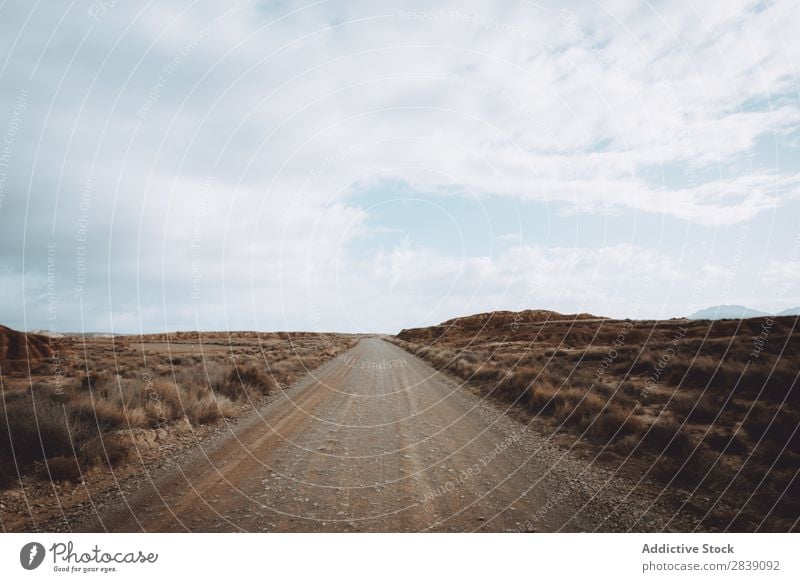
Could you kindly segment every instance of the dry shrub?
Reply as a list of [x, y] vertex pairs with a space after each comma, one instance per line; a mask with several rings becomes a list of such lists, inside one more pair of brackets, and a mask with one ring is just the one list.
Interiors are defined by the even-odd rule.
[[793, 359], [793, 354], [785, 354], [779, 358], [763, 358], [749, 366], [747, 372], [740, 381], [737, 392], [743, 395], [747, 395], [771, 402], [779, 403], [792, 398], [797, 392], [797, 368], [796, 355]]
[[692, 391], [674, 396], [671, 403], [671, 407], [676, 414], [681, 418], [693, 423], [713, 423], [720, 413], [723, 407], [723, 402], [720, 397], [709, 390], [703, 392], [697, 391]]
[[93, 426], [100, 432], [112, 430], [122, 427], [125, 423], [125, 416], [117, 407], [105, 400], [99, 400], [93, 401], [87, 396], [75, 402], [73, 406], [73, 412], [81, 421]]
[[[205, 397], [195, 401], [191, 407], [187, 411], [187, 415], [193, 424], [205, 424], [214, 421], [222, 416], [216, 404], [216, 400], [210, 397]], [[219, 396], [221, 399], [225, 396]]]
[[641, 435], [631, 434], [614, 441], [613, 446], [613, 450], [621, 454], [629, 455], [635, 451], [640, 447]]
[[216, 397], [215, 395], [214, 399], [221, 416], [227, 418], [234, 416], [237, 410], [235, 404], [228, 399], [223, 397]]
[[229, 374], [230, 381], [237, 381], [253, 389], [261, 395], [267, 395], [275, 391], [277, 388], [276, 382], [272, 376], [266, 372], [262, 365], [255, 363], [248, 363], [237, 367], [235, 365]]
[[633, 398], [638, 398], [640, 394], [640, 390], [638, 386], [633, 382], [629, 380], [625, 379], [619, 383], [616, 393], [621, 394], [626, 397]]
[[98, 432], [104, 432], [121, 428], [136, 428], [149, 426], [151, 421], [145, 408], [147, 401], [144, 384], [139, 380], [119, 379], [108, 384], [102, 384], [90, 392], [84, 392], [74, 398], [71, 404], [71, 408], [76, 416], [84, 423], [94, 426]]
[[779, 406], [767, 406], [762, 403], [758, 403], [742, 423], [742, 427], [751, 440], [756, 442], [753, 457], [768, 468], [780, 460], [789, 461], [793, 458], [800, 457], [800, 430], [797, 418], [797, 413], [786, 405]]
[[527, 403], [530, 396], [531, 387], [536, 379], [538, 375], [537, 371], [530, 367], [523, 367], [509, 373], [495, 385], [491, 392], [492, 395], [508, 401], [520, 403]]
[[[186, 426], [207, 423], [223, 417], [232, 416], [239, 410], [234, 403], [255, 396], [268, 394], [277, 388], [277, 382], [264, 363], [250, 361], [231, 367], [229, 356], [215, 352], [206, 357], [178, 354], [173, 356], [156, 354], [149, 357], [148, 369], [144, 370], [138, 348], [126, 354], [114, 350], [111, 344], [96, 342], [87, 363], [62, 361], [71, 378], [57, 395], [52, 384], [40, 383], [25, 391], [3, 394], [0, 404], [0, 486], [5, 487], [14, 482], [18, 466], [22, 469], [43, 459], [53, 460], [54, 478], [70, 479], [76, 475], [72, 467], [113, 466], [127, 459], [125, 439], [114, 433], [132, 429], [145, 429], [163, 426], [175, 420], [188, 419]], [[355, 339], [331, 336], [323, 341], [315, 334], [299, 334], [292, 346], [274, 336], [270, 340], [275, 346], [269, 360], [279, 372], [282, 381], [303, 373], [303, 365], [318, 362], [355, 343]], [[252, 360], [261, 352], [255, 347], [242, 347], [241, 354]], [[162, 335], [150, 339], [157, 342], [170, 339]], [[129, 349], [125, 342], [119, 342], [119, 350]]]
[[558, 391], [558, 387], [548, 378], [546, 379], [541, 379], [529, 388], [529, 397], [528, 404], [529, 410], [538, 414], [548, 415], [553, 414], [556, 404], [556, 395]]
[[743, 437], [738, 433], [719, 432], [715, 431], [708, 434], [704, 437], [703, 441], [718, 451], [730, 454], [740, 455], [747, 453], [748, 447]]
[[231, 379], [231, 372], [217, 374], [210, 378], [209, 385], [212, 392], [216, 395], [227, 398], [234, 401], [251, 400], [250, 388], [236, 379]]
[[672, 385], [697, 388], [705, 388], [715, 376], [719, 359], [708, 356], [688, 353], [682, 351], [676, 353], [669, 361], [667, 366], [664, 370], [662, 376], [663, 381]]
[[[150, 385], [149, 389], [151, 392], [148, 405], [148, 410], [150, 414], [162, 424], [167, 421], [178, 419], [184, 417], [184, 405], [181, 393], [182, 391], [175, 382], [157, 379]], [[183, 392], [189, 392], [189, 389], [185, 388]]]
[[117, 466], [127, 460], [129, 453], [128, 448], [117, 438], [104, 438], [102, 434], [85, 441], [79, 451], [80, 459], [88, 466], [101, 465], [111, 467]]
[[693, 488], [702, 486], [712, 487], [724, 480], [722, 469], [718, 463], [719, 455], [710, 452], [702, 448], [697, 448], [685, 458], [662, 455], [658, 457], [652, 469], [652, 473], [660, 480], [688, 488]]
[[0, 457], [0, 491], [10, 488], [18, 484], [17, 468], [14, 464], [12, 460]]
[[80, 382], [80, 387], [82, 391], [90, 390], [110, 382], [112, 378], [112, 373], [106, 370], [98, 371], [91, 370], [82, 376]]
[[177, 415], [176, 410], [179, 412], [180, 408], [176, 409], [169, 405], [163, 400], [154, 398], [145, 403], [144, 413], [149, 420], [149, 424], [153, 427], [158, 427], [166, 424], [171, 420], [175, 419]]
[[788, 437], [791, 432], [784, 432], [781, 428], [783, 424], [782, 419], [790, 419], [786, 423], [789, 430], [793, 430], [792, 426], [797, 420], [790, 414], [780, 415], [781, 410], [785, 410], [784, 407], [771, 406], [761, 402], [755, 402], [743, 420], [742, 427], [745, 431], [750, 439], [754, 441], [758, 441], [768, 437], [771, 439], [777, 438], [785, 443], [787, 441], [780, 438], [781, 436]]
[[460, 378], [465, 379], [471, 378], [478, 368], [476, 364], [463, 357], [459, 357], [451, 363], [448, 369]]
[[148, 415], [150, 426], [157, 427], [186, 416], [193, 425], [206, 424], [222, 417], [232, 416], [236, 410], [228, 395], [240, 393], [233, 389], [229, 380], [230, 373], [222, 373], [217, 366], [210, 366], [208, 371], [211, 376], [210, 387], [204, 380], [202, 370], [195, 370], [189, 374], [184, 374], [178, 383], [164, 380], [155, 380], [148, 386], [149, 398], [144, 408]]
[[117, 373], [121, 378], [130, 379], [136, 378], [141, 375], [141, 371], [127, 366], [117, 366]]
[[645, 428], [643, 421], [638, 417], [632, 414], [628, 414], [618, 409], [613, 408], [605, 410], [605, 413], [599, 415], [589, 429], [589, 437], [601, 443], [609, 443], [628, 438], [637, 438], [641, 435]]
[[554, 413], [555, 420], [567, 426], [574, 426], [584, 431], [602, 410], [605, 402], [595, 394], [575, 388], [569, 387], [558, 391], [556, 395], [557, 402]]
[[235, 407], [231, 401], [223, 395], [216, 394], [203, 396], [193, 401], [191, 405], [186, 411], [190, 421], [196, 424], [205, 424], [223, 417], [232, 417], [235, 413]]
[[82, 479], [82, 472], [77, 460], [73, 457], [65, 456], [59, 456], [45, 460], [45, 467], [42, 472], [42, 477], [55, 482], [63, 481], [78, 482]]
[[17, 475], [17, 467], [14, 463], [13, 459], [0, 455], [0, 491], [19, 485], [19, 479]]
[[277, 389], [277, 384], [271, 375], [266, 372], [262, 367], [255, 363], [248, 362], [241, 364], [225, 367], [215, 365], [207, 367], [208, 381], [202, 383], [208, 386], [214, 394], [225, 397], [232, 401], [251, 401], [255, 395], [267, 395]]
[[695, 449], [695, 444], [693, 440], [686, 432], [682, 425], [673, 420], [665, 419], [660, 419], [651, 425], [643, 435], [641, 439], [641, 444], [642, 448], [658, 455], [663, 455], [685, 459]]
[[492, 382], [498, 380], [502, 375], [502, 371], [498, 368], [488, 363], [483, 362], [479, 365], [472, 374], [470, 378], [471, 380], [479, 382]]
[[554, 393], [555, 406], [553, 413], [554, 418], [564, 426], [574, 428], [583, 432], [592, 440], [605, 444], [619, 440], [632, 435], [638, 435], [643, 432], [644, 426], [641, 420], [633, 414], [634, 408], [625, 405], [620, 401], [607, 398], [596, 392], [591, 392], [572, 387], [568, 387]]
[[0, 458], [15, 459], [19, 465], [25, 465], [37, 460], [71, 453], [71, 441], [80, 438], [82, 427], [64, 410], [64, 405], [43, 394], [34, 397], [31, 391], [5, 396], [0, 413]]

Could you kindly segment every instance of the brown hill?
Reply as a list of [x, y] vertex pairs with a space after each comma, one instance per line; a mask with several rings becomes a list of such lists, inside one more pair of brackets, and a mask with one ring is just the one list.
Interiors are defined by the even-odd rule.
[[549, 321], [556, 321], [586, 319], [597, 319], [597, 317], [588, 313], [566, 315], [552, 310], [529, 309], [521, 311], [494, 311], [459, 317], [448, 320], [439, 325], [445, 326], [456, 325], [466, 328], [481, 327], [485, 325], [497, 326], [515, 323], [519, 324]]
[[4, 373], [12, 371], [27, 371], [30, 364], [31, 368], [54, 355], [49, 340], [46, 336], [16, 331], [7, 327], [0, 325], [0, 371]]
[[478, 334], [484, 335], [501, 336], [516, 332], [527, 326], [561, 322], [565, 323], [582, 320], [596, 320], [602, 318], [586, 313], [565, 315], [551, 310], [538, 310], [531, 309], [520, 311], [495, 311], [454, 318], [435, 326], [420, 328], [404, 329], [396, 336], [401, 340], [414, 342], [438, 340], [453, 336], [470, 336]]

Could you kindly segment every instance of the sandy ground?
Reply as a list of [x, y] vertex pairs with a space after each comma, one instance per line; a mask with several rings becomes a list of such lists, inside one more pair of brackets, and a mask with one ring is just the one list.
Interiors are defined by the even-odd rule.
[[141, 475], [130, 477], [108, 498], [66, 514], [69, 530], [82, 531], [626, 531], [692, 530], [692, 515], [672, 513], [678, 500], [664, 494], [652, 505], [660, 489], [646, 483], [639, 485], [553, 443], [550, 438], [516, 420], [400, 348], [377, 338], [365, 338], [346, 354], [330, 361], [267, 405], [193, 451], [189, 451], [152, 479]]

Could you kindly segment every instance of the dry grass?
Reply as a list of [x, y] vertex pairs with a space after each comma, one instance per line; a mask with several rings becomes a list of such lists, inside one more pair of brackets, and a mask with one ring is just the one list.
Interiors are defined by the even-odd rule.
[[[516, 405], [558, 432], [567, 432], [605, 454], [616, 453], [620, 464], [651, 475], [663, 483], [706, 494], [722, 492], [720, 502], [741, 510], [732, 514], [730, 529], [750, 529], [766, 515], [764, 528], [781, 530], [791, 527], [799, 506], [797, 469], [800, 465], [800, 397], [798, 385], [800, 342], [796, 318], [755, 319], [740, 321], [614, 321], [610, 320], [534, 322], [511, 327], [509, 315], [501, 317], [497, 325], [484, 315], [477, 326], [468, 321], [402, 332], [392, 341], [435, 366], [475, 385], [491, 396]], [[756, 352], [755, 338], [767, 328], [767, 342]]]
[[89, 340], [85, 350], [82, 340], [70, 337], [59, 341], [60, 365], [67, 373], [61, 378], [46, 374], [50, 367], [46, 361], [36, 364], [46, 372], [38, 383], [22, 372], [16, 376], [3, 376], [3, 395], [0, 399], [0, 487], [13, 486], [17, 481], [17, 471], [59, 481], [76, 481], [93, 467], [114, 467], [129, 459], [125, 435], [133, 432], [168, 428], [177, 421], [187, 422], [196, 427], [231, 417], [257, 404], [311, 369], [352, 346], [356, 341], [353, 336], [324, 334], [189, 334]]
[[214, 393], [228, 398], [233, 401], [244, 400], [250, 400], [258, 395], [267, 396], [277, 390], [277, 382], [262, 366], [254, 362], [249, 362], [242, 365], [235, 365], [225, 372], [221, 373], [217, 372], [211, 380], [211, 387]]
[[20, 464], [27, 464], [48, 457], [53, 457], [71, 453], [70, 441], [79, 436], [83, 428], [59, 400], [34, 387], [30, 392], [10, 395], [3, 399], [0, 409], [0, 458], [8, 461], [15, 460]]

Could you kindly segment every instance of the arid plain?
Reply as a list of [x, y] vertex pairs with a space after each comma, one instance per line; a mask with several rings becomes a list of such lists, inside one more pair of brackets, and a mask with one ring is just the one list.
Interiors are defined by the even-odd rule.
[[0, 518], [6, 531], [794, 531], [800, 514], [797, 357], [800, 346], [796, 316], [717, 321], [631, 321], [531, 310], [474, 315], [390, 336], [307, 333], [181, 333], [140, 336], [45, 336], [0, 329], [3, 407], [0, 417]]

